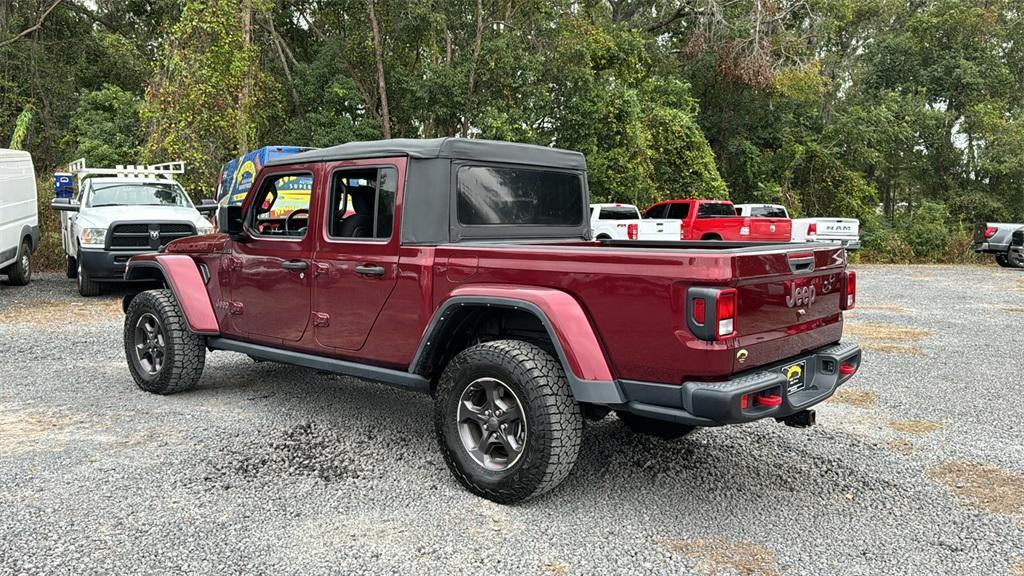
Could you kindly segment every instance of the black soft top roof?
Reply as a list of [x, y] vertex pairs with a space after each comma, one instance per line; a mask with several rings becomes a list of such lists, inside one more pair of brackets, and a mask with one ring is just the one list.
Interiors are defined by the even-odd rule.
[[328, 148], [318, 149], [274, 159], [267, 162], [267, 166], [283, 165], [299, 163], [396, 156], [405, 156], [421, 159], [443, 158], [450, 159], [533, 165], [576, 170], [586, 170], [585, 158], [581, 153], [560, 149], [527, 144], [462, 138], [436, 138], [432, 139], [396, 139], [352, 142]]

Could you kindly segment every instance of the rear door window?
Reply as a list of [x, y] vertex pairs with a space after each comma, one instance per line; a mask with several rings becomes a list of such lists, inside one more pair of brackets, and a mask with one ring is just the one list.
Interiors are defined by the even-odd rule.
[[784, 208], [775, 206], [755, 206], [750, 208], [750, 216], [755, 217], [782, 218], [787, 218], [788, 216]]
[[677, 219], [681, 220], [686, 219], [689, 213], [690, 207], [690, 203], [676, 203], [671, 205], [670, 203], [666, 218], [671, 219]]
[[710, 218], [733, 217], [737, 216], [734, 206], [730, 204], [714, 203], [701, 203], [698, 209], [698, 218]]
[[461, 224], [471, 226], [509, 225], [578, 226], [582, 224], [584, 213], [584, 193], [581, 175], [576, 173], [545, 170], [483, 166], [462, 166], [457, 173], [457, 217]]
[[634, 220], [640, 218], [637, 209], [633, 207], [601, 207], [600, 218], [602, 220]]

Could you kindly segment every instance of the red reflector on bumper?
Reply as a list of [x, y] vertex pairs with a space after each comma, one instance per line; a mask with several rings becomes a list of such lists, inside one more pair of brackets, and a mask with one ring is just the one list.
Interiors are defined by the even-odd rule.
[[857, 373], [857, 366], [845, 362], [840, 365], [839, 373], [842, 375], [851, 375]]

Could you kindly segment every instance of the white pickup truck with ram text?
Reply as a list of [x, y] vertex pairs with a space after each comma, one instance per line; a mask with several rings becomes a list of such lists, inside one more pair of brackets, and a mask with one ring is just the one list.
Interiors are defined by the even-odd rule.
[[[796, 242], [824, 242], [840, 244], [848, 250], [860, 249], [861, 243], [859, 236], [859, 220], [850, 218], [824, 218], [801, 218], [792, 220], [792, 232], [791, 241]], [[771, 204], [739, 204], [735, 206], [739, 215], [750, 217], [766, 217], [789, 218], [788, 210], [784, 206]]]

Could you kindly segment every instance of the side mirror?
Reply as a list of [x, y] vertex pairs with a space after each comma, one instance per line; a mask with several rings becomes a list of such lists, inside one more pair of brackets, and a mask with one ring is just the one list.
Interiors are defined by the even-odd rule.
[[209, 215], [217, 211], [218, 207], [216, 200], [208, 199], [203, 199], [196, 207], [197, 211], [203, 214]]
[[51, 204], [51, 208], [58, 211], [69, 212], [78, 212], [80, 208], [78, 204], [73, 202], [70, 198], [55, 198]]
[[225, 206], [216, 207], [217, 213], [218, 228], [220, 232], [228, 234], [233, 240], [239, 240], [242, 238], [243, 226], [242, 207], [239, 205], [229, 205]]

